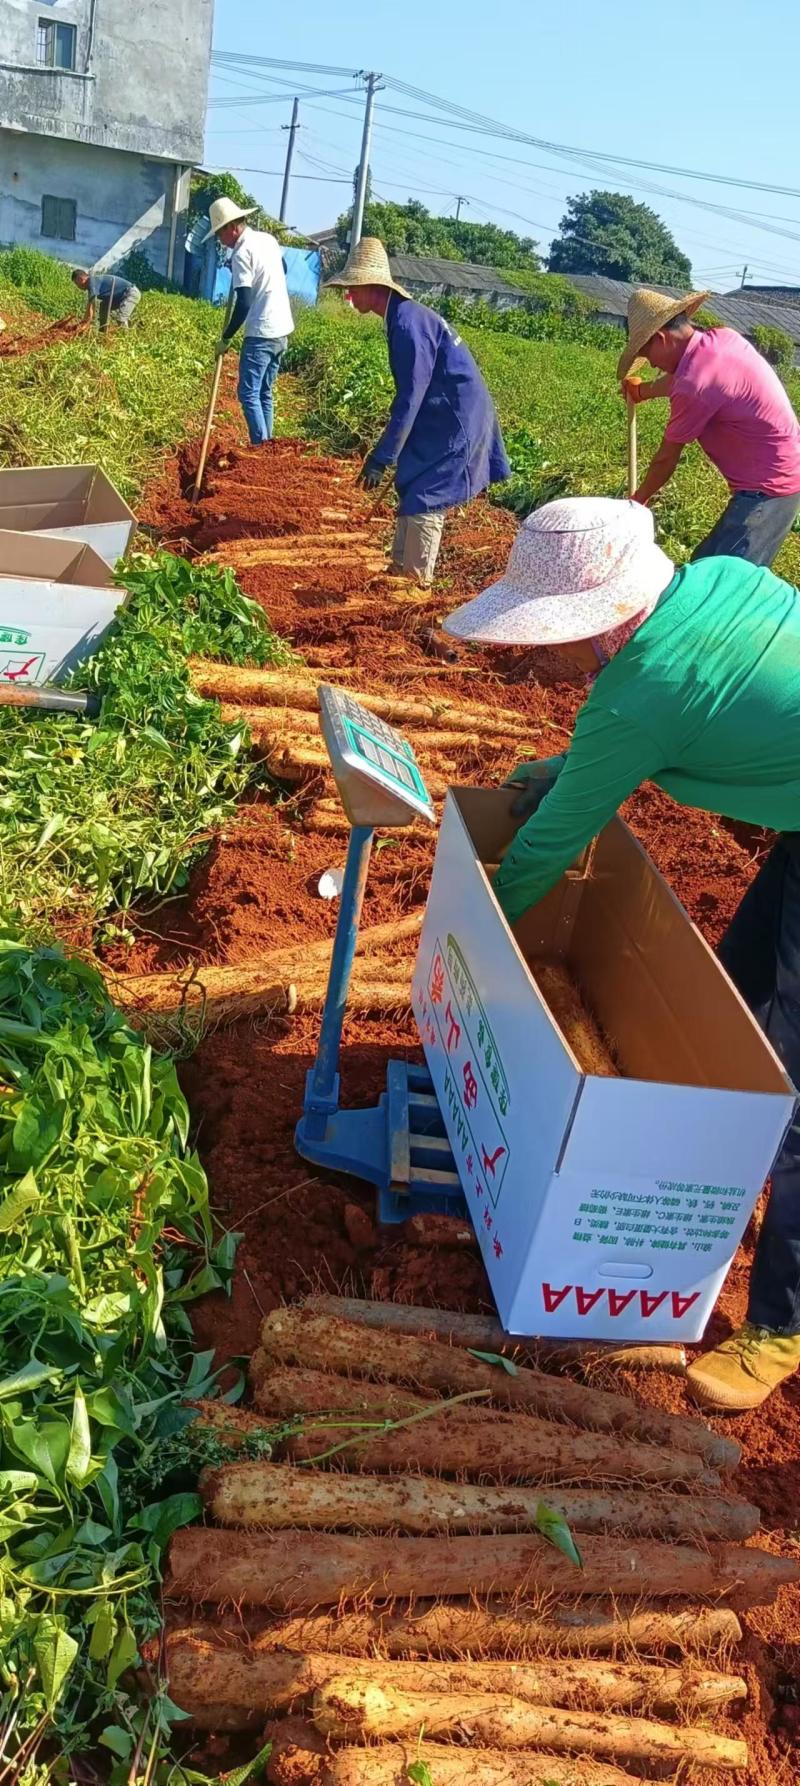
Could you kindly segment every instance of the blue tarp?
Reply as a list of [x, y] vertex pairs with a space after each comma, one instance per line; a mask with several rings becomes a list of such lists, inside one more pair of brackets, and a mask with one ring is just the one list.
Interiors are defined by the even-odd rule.
[[316, 305], [321, 277], [321, 259], [319, 250], [296, 247], [286, 247], [283, 251], [283, 258], [287, 279], [287, 284], [290, 297], [308, 305]]
[[[196, 244], [193, 249], [191, 236], [187, 245], [184, 287], [190, 295], [206, 298], [215, 304], [224, 306], [227, 302], [231, 281], [230, 266], [219, 259], [216, 243], [212, 240], [202, 245]], [[290, 298], [302, 303], [313, 306], [317, 300], [321, 276], [321, 259], [319, 250], [287, 247], [282, 250]]]

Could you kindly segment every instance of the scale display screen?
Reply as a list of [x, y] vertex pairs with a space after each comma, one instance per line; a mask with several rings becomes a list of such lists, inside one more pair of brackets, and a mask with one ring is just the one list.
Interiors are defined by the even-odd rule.
[[[390, 724], [368, 711], [349, 694], [325, 684], [318, 689], [322, 727], [334, 775], [346, 809], [355, 823], [396, 824], [408, 823], [421, 816], [435, 822], [434, 809], [411, 746]], [[386, 796], [392, 797], [388, 806]]]

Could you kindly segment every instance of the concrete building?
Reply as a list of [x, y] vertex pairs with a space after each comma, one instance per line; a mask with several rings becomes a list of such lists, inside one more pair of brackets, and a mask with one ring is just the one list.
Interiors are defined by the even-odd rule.
[[158, 272], [181, 277], [184, 230], [191, 168], [202, 156], [213, 17], [212, 0], [0, 0], [0, 242], [31, 245], [72, 263], [111, 268], [139, 244]]

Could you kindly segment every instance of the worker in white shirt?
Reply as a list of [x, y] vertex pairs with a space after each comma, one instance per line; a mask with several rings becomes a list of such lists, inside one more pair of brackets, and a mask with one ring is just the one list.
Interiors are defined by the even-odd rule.
[[257, 446], [273, 438], [273, 400], [275, 381], [294, 325], [280, 245], [272, 234], [249, 227], [245, 220], [251, 213], [223, 196], [210, 205], [208, 236], [215, 235], [224, 247], [233, 249], [231, 266], [234, 307], [217, 349], [218, 355], [224, 355], [240, 327], [244, 326], [244, 338], [240, 354], [238, 394], [247, 424], [251, 445]]

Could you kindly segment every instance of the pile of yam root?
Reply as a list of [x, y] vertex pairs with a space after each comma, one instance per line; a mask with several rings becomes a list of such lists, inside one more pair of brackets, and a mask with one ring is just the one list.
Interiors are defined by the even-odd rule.
[[[197, 1403], [197, 1422], [222, 1442], [233, 1460], [206, 1468], [200, 1480], [209, 1525], [181, 1530], [172, 1540], [168, 1589], [174, 1607], [165, 1648], [170, 1695], [200, 1729], [262, 1732], [273, 1743], [266, 1776], [276, 1786], [405, 1786], [411, 1763], [425, 1763], [434, 1786], [609, 1786], [686, 1777], [687, 1770], [735, 1771], [748, 1765], [733, 1715], [748, 1691], [729, 1660], [741, 1635], [736, 1609], [772, 1601], [782, 1584], [800, 1579], [800, 1566], [745, 1543], [758, 1532], [759, 1513], [728, 1484], [740, 1449], [693, 1418], [674, 1416], [540, 1365], [534, 1353], [516, 1354], [510, 1370], [469, 1350], [469, 1319], [454, 1317], [451, 1336], [434, 1313], [425, 1333], [421, 1311], [345, 1302], [326, 1296], [267, 1315], [251, 1365], [252, 1409], [240, 1412], [217, 1403]], [[550, 1540], [555, 1515], [569, 1526], [581, 1567]], [[269, 1462], [248, 1459], [252, 1438], [269, 1439]], [[185, 1603], [202, 1610], [202, 1622], [187, 1623]]]

